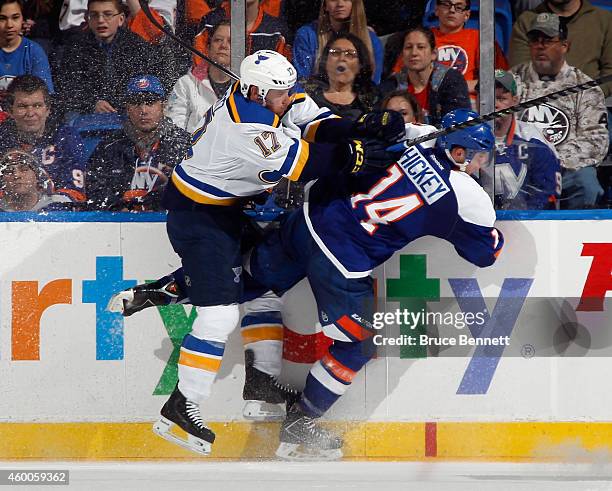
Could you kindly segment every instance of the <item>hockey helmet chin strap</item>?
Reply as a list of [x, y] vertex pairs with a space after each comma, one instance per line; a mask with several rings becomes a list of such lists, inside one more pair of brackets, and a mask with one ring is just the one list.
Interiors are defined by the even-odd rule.
[[474, 161], [479, 164], [479, 168], [483, 168], [487, 166], [490, 162], [491, 151], [476, 150], [465, 148], [464, 149], [466, 153], [466, 157], [464, 163], [459, 163], [452, 157], [451, 152], [447, 147], [445, 151], [447, 157], [455, 166], [459, 171], [466, 172], [467, 167]]

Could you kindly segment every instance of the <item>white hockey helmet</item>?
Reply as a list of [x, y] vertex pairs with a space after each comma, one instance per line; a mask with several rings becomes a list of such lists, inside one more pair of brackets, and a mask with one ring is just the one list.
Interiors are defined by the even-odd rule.
[[273, 89], [280, 90], [287, 90], [292, 88], [295, 84], [297, 80], [297, 71], [289, 61], [281, 54], [277, 52], [269, 50], [259, 50], [245, 58], [242, 62], [240, 68], [240, 88], [243, 96], [248, 97], [248, 91], [250, 86], [255, 86], [258, 90], [258, 95], [264, 100], [269, 90]]

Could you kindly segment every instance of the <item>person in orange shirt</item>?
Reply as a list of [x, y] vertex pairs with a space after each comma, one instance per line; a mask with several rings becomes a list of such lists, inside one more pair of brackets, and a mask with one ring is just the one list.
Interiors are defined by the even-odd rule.
[[[475, 29], [463, 28], [470, 16], [470, 0], [437, 0], [435, 13], [440, 22], [440, 27], [432, 28], [436, 41], [436, 45], [438, 52], [438, 62], [459, 70], [466, 80], [471, 94], [475, 94], [475, 87], [478, 81], [479, 73], [479, 31]], [[508, 63], [499, 45], [495, 42], [495, 68], [509, 70]]]
[[[262, 0], [246, 0], [246, 16], [247, 38], [246, 55], [250, 54], [256, 51], [265, 49], [279, 52], [290, 59], [291, 49], [286, 42], [288, 31], [287, 25], [284, 21], [265, 12]], [[210, 28], [229, 16], [226, 10], [222, 4], [203, 18], [200, 23], [200, 31], [195, 38], [193, 47], [207, 55], [208, 40]], [[200, 57], [194, 56], [193, 61], [194, 66], [204, 62]]]
[[[470, 16], [471, 0], [437, 0], [436, 4], [435, 13], [439, 20], [440, 25], [431, 29], [435, 37], [438, 54], [438, 62], [458, 70], [465, 77], [471, 97], [474, 101], [476, 96], [475, 89], [479, 76], [479, 31], [475, 29], [465, 28], [465, 24]], [[498, 43], [495, 43], [495, 68], [508, 70], [509, 66], [506, 58]], [[404, 66], [400, 52], [393, 67], [392, 73], [399, 73]]]

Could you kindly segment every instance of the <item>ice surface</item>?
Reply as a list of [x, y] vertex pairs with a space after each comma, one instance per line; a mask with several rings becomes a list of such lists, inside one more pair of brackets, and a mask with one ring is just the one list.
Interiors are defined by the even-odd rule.
[[[165, 462], [116, 462], [86, 463], [64, 462], [0, 462], [0, 469], [70, 469], [70, 485], [62, 487], [53, 485], [52, 489], [81, 490], [95, 491], [102, 490], [133, 490], [156, 491], [160, 490], [237, 491], [267, 491], [336, 490], [381, 491], [385, 490], [432, 491], [528, 490], [581, 491], [612, 490], [612, 464], [547, 464], [460, 462], [353, 462], [291, 463], [274, 461], [248, 462], [203, 460], [196, 462], [169, 463]], [[51, 489], [47, 487], [21, 485], [17, 489]]]

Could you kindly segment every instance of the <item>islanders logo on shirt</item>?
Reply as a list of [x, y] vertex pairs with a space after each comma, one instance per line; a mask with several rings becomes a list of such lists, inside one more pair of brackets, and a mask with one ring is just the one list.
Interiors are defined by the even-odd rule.
[[457, 70], [464, 75], [467, 71], [469, 66], [469, 60], [466, 51], [461, 46], [453, 45], [443, 45], [438, 47], [438, 61], [443, 64]]
[[567, 115], [561, 110], [549, 104], [541, 104], [525, 110], [520, 116], [521, 121], [532, 123], [538, 127], [548, 142], [556, 146], [564, 142], [569, 134], [570, 126], [570, 121]]

